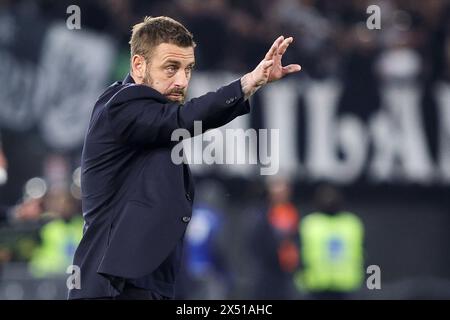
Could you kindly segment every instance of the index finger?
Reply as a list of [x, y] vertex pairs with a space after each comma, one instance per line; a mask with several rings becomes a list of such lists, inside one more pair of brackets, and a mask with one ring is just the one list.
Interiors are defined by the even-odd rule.
[[284, 40], [281, 44], [278, 49], [278, 54], [283, 55], [288, 47], [293, 41], [293, 39], [294, 38], [290, 37], [285, 39]]
[[278, 49], [279, 45], [283, 42], [284, 38], [283, 36], [279, 36], [274, 42], [269, 50], [266, 54], [264, 59], [266, 60], [270, 60]]

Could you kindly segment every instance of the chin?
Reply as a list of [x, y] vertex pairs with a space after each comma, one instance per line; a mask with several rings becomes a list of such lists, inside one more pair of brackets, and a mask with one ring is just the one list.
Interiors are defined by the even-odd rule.
[[185, 99], [184, 97], [182, 98], [173, 98], [167, 97], [170, 101], [180, 103], [184, 103]]

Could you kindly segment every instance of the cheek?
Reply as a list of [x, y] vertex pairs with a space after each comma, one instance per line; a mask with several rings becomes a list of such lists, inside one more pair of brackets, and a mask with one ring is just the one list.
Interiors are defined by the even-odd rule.
[[165, 91], [166, 93], [169, 92], [175, 88], [175, 82], [170, 79], [169, 79], [165, 81], [164, 84]]
[[153, 83], [153, 87], [159, 91], [159, 92], [164, 93], [166, 92], [168, 86], [168, 82], [169, 83], [167, 79], [163, 79], [160, 77], [152, 77]]

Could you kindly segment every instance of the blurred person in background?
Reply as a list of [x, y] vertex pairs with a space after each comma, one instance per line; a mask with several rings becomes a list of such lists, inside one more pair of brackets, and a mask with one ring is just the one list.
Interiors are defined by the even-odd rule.
[[[33, 251], [36, 246], [35, 231], [39, 229], [39, 222], [41, 218], [42, 208], [42, 199], [27, 199], [20, 203], [14, 206], [0, 206], [0, 261], [0, 275], [1, 273], [3, 264], [20, 261], [28, 261]], [[24, 230], [19, 232], [22, 228]]]
[[[40, 199], [27, 198], [20, 203], [20, 204], [13, 206], [4, 205], [0, 204], [0, 223], [11, 223], [25, 221], [36, 221], [39, 219], [41, 211], [41, 204]], [[0, 186], [6, 183], [8, 179], [7, 164], [7, 160], [2, 148], [1, 137], [0, 135]]]
[[11, 224], [19, 223], [24, 222], [36, 222], [40, 220], [42, 211], [42, 199], [35, 199], [31, 198], [25, 200], [17, 205], [13, 206], [0, 206], [0, 222], [5, 222]]
[[228, 243], [225, 238], [224, 230], [225, 218], [221, 210], [221, 200], [219, 199], [224, 192], [223, 188], [216, 181], [209, 180], [200, 183], [198, 187], [198, 197], [193, 209], [192, 218], [186, 232], [183, 257], [184, 262], [181, 268], [177, 291], [182, 299], [225, 299], [230, 291], [231, 281], [227, 265], [225, 253]]
[[268, 182], [268, 204], [261, 210], [252, 235], [251, 246], [250, 251], [254, 257], [255, 261], [255, 268], [254, 272], [256, 281], [253, 297], [257, 299], [289, 299], [294, 297], [293, 275], [299, 264], [298, 229], [298, 225], [300, 220], [300, 214], [298, 210], [291, 200], [291, 187], [288, 181], [280, 176]]
[[83, 220], [77, 207], [74, 199], [69, 192], [62, 191], [54, 191], [50, 193], [45, 197], [43, 217], [50, 220], [39, 231], [40, 244], [35, 249], [32, 254], [29, 266], [31, 274], [35, 277], [40, 278], [64, 275], [68, 266], [71, 265], [75, 250], [82, 236], [83, 224]]
[[301, 292], [306, 292], [309, 299], [341, 299], [350, 298], [352, 293], [360, 289], [364, 279], [364, 250], [363, 246], [364, 236], [364, 228], [360, 219], [353, 213], [342, 210], [342, 197], [338, 190], [331, 186], [325, 185], [319, 187], [316, 192], [315, 200], [318, 210], [304, 217], [299, 226], [301, 249], [301, 270], [297, 271], [295, 278], [297, 289]]

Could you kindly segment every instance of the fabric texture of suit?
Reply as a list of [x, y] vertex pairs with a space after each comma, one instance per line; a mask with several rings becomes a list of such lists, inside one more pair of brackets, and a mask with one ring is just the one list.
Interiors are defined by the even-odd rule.
[[148, 86], [135, 84], [129, 74], [123, 81], [114, 83], [100, 96], [94, 107], [85, 140], [82, 157], [82, 204], [85, 223], [83, 237], [76, 251], [73, 264], [80, 268], [81, 287], [69, 290], [69, 299], [111, 297], [120, 294], [120, 288], [114, 285], [116, 279], [137, 279], [152, 273], [167, 257], [183, 237], [191, 216], [194, 196], [194, 187], [188, 164], [174, 164], [171, 158], [172, 147], [179, 142], [171, 140], [172, 132], [178, 128], [184, 128], [194, 134], [194, 121], [201, 120], [203, 131], [222, 126], [235, 118], [250, 111], [249, 102], [245, 100], [239, 79], [228, 85], [182, 104], [170, 101], [163, 95]]

